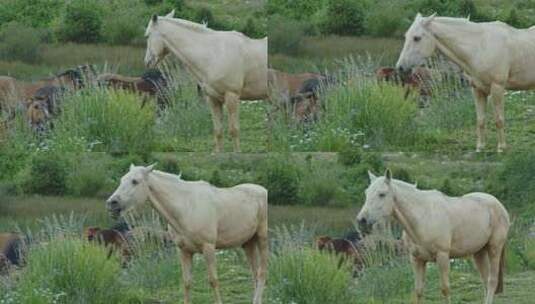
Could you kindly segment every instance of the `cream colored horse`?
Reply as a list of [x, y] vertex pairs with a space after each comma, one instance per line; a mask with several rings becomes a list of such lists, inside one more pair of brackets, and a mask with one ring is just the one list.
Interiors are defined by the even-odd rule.
[[388, 169], [384, 177], [377, 177], [369, 172], [370, 184], [366, 191], [366, 202], [356, 218], [360, 226], [370, 226], [390, 216], [399, 222], [403, 228], [404, 238], [409, 249], [415, 274], [415, 283], [416, 303], [422, 302], [426, 266], [426, 262], [436, 262], [440, 273], [442, 293], [449, 304], [449, 275], [450, 259], [473, 256], [475, 264], [480, 273], [483, 284], [486, 288], [486, 304], [492, 304], [494, 294], [503, 292], [504, 251], [509, 227], [509, 216], [503, 205], [494, 196], [484, 193], [472, 193], [459, 197], [449, 197], [438, 191], [433, 190], [427, 191], [419, 190], [415, 186], [392, 178]]
[[481, 151], [485, 145], [485, 109], [488, 97], [494, 102], [495, 116], [498, 139], [498, 152], [502, 152], [506, 148], [505, 133], [504, 106], [503, 97], [506, 89], [521, 90], [535, 89], [535, 54], [533, 50], [535, 46], [535, 28], [523, 29], [516, 29], [501, 22], [476, 23], [460, 18], [438, 17], [433, 16], [423, 18], [419, 13], [405, 35], [405, 43], [396, 66], [404, 70], [423, 64], [425, 59], [433, 54], [436, 48], [447, 57], [461, 67], [466, 74], [471, 78], [477, 113], [477, 151]]
[[232, 138], [235, 153], [240, 151], [239, 130], [239, 108], [240, 100], [257, 100], [267, 98], [268, 93], [267, 84], [267, 38], [261, 39], [251, 39], [241, 33], [233, 31], [217, 31], [209, 29], [204, 25], [180, 19], [174, 18], [174, 10], [165, 17], [153, 16], [146, 29], [147, 45], [145, 64], [149, 67], [153, 67], [169, 53], [174, 53], [196, 79], [201, 86], [208, 103], [211, 108], [214, 129], [215, 151], [219, 152], [223, 150], [223, 105], [226, 105], [229, 115], [229, 131]]
[[179, 176], [154, 170], [152, 166], [144, 167], [132, 165], [128, 173], [122, 177], [120, 185], [107, 201], [107, 206], [110, 211], [117, 214], [141, 204], [149, 200], [152, 205], [168, 223], [171, 234], [180, 249], [184, 289], [184, 303], [189, 304], [192, 281], [192, 258], [195, 253], [202, 253], [206, 260], [210, 283], [214, 291], [215, 304], [222, 304], [216, 268], [216, 249], [243, 247], [252, 270], [255, 289], [253, 304], [261, 304], [263, 291], [265, 286], [268, 258], [268, 219], [267, 190], [259, 185], [243, 184], [228, 188], [218, 188], [202, 181], [195, 182], [183, 181]]

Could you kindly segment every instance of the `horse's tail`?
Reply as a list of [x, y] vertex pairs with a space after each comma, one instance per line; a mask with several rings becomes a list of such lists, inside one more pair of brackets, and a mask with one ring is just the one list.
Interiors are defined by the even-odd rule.
[[503, 280], [505, 265], [505, 245], [504, 245], [501, 253], [499, 267], [498, 279], [498, 283], [495, 292], [495, 294], [498, 294], [503, 293], [503, 284], [504, 286]]

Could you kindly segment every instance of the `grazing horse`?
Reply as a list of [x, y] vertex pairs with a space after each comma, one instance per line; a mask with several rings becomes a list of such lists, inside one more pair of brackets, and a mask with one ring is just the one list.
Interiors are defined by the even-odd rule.
[[215, 303], [222, 304], [216, 268], [216, 249], [243, 247], [252, 270], [255, 287], [253, 304], [261, 304], [265, 284], [268, 260], [268, 219], [267, 190], [259, 185], [243, 184], [228, 188], [218, 188], [203, 181], [192, 182], [182, 180], [179, 176], [159, 171], [153, 169], [153, 165], [146, 167], [131, 165], [129, 172], [121, 178], [120, 185], [107, 201], [107, 208], [113, 214], [117, 215], [149, 200], [152, 205], [168, 223], [171, 235], [180, 249], [184, 288], [184, 303], [189, 304], [192, 281], [192, 258], [195, 253], [202, 253], [206, 261], [210, 283], [214, 292]]
[[[46, 132], [50, 119], [51, 118], [59, 114], [61, 109], [61, 101], [66, 91], [65, 87], [51, 86], [45, 86], [38, 89], [30, 100], [26, 102], [27, 114], [27, 118], [31, 128], [38, 133]], [[54, 126], [50, 124], [50, 128]]]
[[273, 69], [268, 69], [268, 83], [270, 100], [275, 107], [275, 111], [282, 107], [287, 113], [290, 108], [293, 117], [299, 122], [303, 122], [309, 120], [316, 121], [321, 106], [319, 100], [319, 91], [321, 86], [326, 79], [326, 77], [320, 74], [312, 73], [291, 74]]
[[23, 260], [21, 249], [22, 242], [22, 238], [18, 234], [14, 233], [0, 233], [0, 273], [4, 273], [8, 269], [10, 265], [14, 265], [19, 266], [23, 263], [22, 258]]
[[334, 254], [339, 255], [343, 258], [340, 262], [344, 260], [348, 260], [354, 265], [356, 269], [361, 269], [363, 265], [364, 260], [359, 251], [358, 242], [354, 242], [350, 240], [343, 238], [335, 239], [328, 236], [321, 236], [316, 238], [316, 245], [317, 249], [321, 251], [325, 251]]
[[369, 171], [370, 185], [365, 191], [366, 201], [357, 217], [358, 224], [365, 227], [372, 225], [386, 217], [392, 217], [400, 223], [403, 229], [403, 236], [411, 255], [415, 278], [416, 303], [422, 303], [426, 266], [426, 262], [436, 262], [440, 273], [442, 294], [449, 304], [449, 281], [450, 259], [473, 256], [475, 264], [480, 273], [483, 284], [486, 288], [486, 304], [492, 304], [494, 295], [503, 291], [504, 251], [510, 223], [508, 213], [504, 207], [494, 196], [484, 193], [472, 193], [459, 197], [449, 197], [436, 190], [423, 191], [410, 184], [392, 178], [391, 171], [387, 170], [384, 177], [377, 177]]
[[428, 99], [432, 94], [432, 77], [430, 69], [423, 67], [416, 67], [407, 73], [400, 73], [397, 69], [389, 67], [383, 67], [376, 70], [376, 78], [378, 82], [387, 82], [403, 86], [405, 89], [404, 99], [407, 99], [411, 92], [417, 92], [421, 98]]
[[126, 263], [131, 255], [131, 251], [130, 246], [126, 238], [124, 233], [114, 229], [102, 229], [98, 227], [90, 227], [86, 229], [86, 236], [88, 241], [97, 243], [103, 245], [109, 249], [108, 258], [111, 257], [112, 253], [116, 251], [120, 252], [124, 264]]
[[240, 100], [255, 100], [264, 99], [268, 97], [267, 80], [267, 38], [261, 39], [252, 39], [239, 32], [231, 31], [216, 31], [208, 28], [204, 25], [181, 19], [173, 18], [174, 11], [164, 17], [153, 16], [146, 29], [147, 45], [145, 64], [149, 67], [153, 67], [157, 64], [169, 53], [173, 53], [191, 73], [200, 85], [207, 101], [211, 108], [214, 130], [215, 152], [223, 151], [223, 104], [227, 107], [229, 115], [229, 132], [233, 140], [233, 148], [235, 152], [240, 152], [239, 127], [239, 108]]
[[147, 100], [151, 97], [156, 97], [157, 104], [159, 110], [164, 110], [169, 104], [164, 92], [167, 87], [167, 81], [159, 70], [148, 70], [140, 77], [131, 77], [115, 74], [108, 73], [102, 74], [97, 77], [97, 83], [106, 87], [116, 89], [120, 89], [141, 94], [142, 96], [142, 109], [146, 104]]
[[533, 52], [533, 42], [535, 38], [535, 28], [523, 29], [516, 29], [502, 22], [493, 22], [475, 23], [463, 18], [437, 17], [433, 15], [425, 18], [419, 13], [405, 35], [405, 42], [396, 67], [405, 71], [415, 66], [423, 64], [425, 59], [431, 56], [437, 49], [449, 59], [455, 63], [470, 77], [476, 106], [477, 118], [477, 140], [476, 151], [481, 151], [485, 145], [485, 119], [487, 99], [490, 98], [494, 104], [494, 110], [498, 142], [497, 151], [501, 152], [506, 148], [505, 131], [504, 104], [503, 99], [505, 90], [527, 90], [535, 88], [535, 56]]

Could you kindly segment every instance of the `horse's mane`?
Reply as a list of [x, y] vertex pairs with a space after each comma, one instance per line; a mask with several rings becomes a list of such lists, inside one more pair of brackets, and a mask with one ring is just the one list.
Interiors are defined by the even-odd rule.
[[176, 18], [162, 17], [158, 18], [160, 19], [168, 21], [169, 21], [175, 24], [186, 28], [197, 32], [207, 33], [209, 32], [213, 32], [213, 30], [209, 28], [208, 28], [206, 24], [201, 24], [193, 22], [188, 20]]
[[154, 84], [160, 87], [164, 87], [168, 84], [163, 74], [160, 70], [156, 69], [149, 69], [142, 74], [141, 78], [146, 81]]
[[103, 74], [99, 75], [97, 80], [100, 81], [106, 81], [115, 80], [123, 82], [127, 82], [130, 83], [138, 81], [142, 78], [140, 77], [131, 77], [118, 74], [106, 73], [107, 74]]
[[214, 186], [209, 183], [205, 181], [201, 180], [195, 181], [186, 181], [181, 178], [181, 174], [178, 175], [161, 171], [157, 170], [153, 170], [152, 173], [157, 175], [159, 177], [171, 182], [178, 182], [195, 183], [199, 183]]

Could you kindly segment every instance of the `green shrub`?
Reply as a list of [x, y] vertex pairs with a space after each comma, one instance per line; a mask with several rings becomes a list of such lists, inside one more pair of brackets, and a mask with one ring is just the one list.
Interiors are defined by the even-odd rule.
[[103, 191], [106, 187], [112, 191], [114, 184], [109, 175], [108, 168], [109, 163], [107, 159], [98, 155], [84, 155], [82, 156], [77, 156], [72, 160], [72, 164], [67, 179], [67, 191], [68, 193], [76, 196], [93, 197], [103, 196]]
[[303, 24], [297, 21], [286, 18], [280, 15], [275, 15], [270, 17], [269, 22], [268, 34], [269, 44], [269, 53], [281, 53], [291, 55], [296, 55], [300, 49], [301, 42], [305, 35]]
[[359, 164], [362, 160], [362, 155], [363, 153], [361, 147], [347, 146], [340, 150], [338, 154], [338, 162], [344, 165], [345, 166], [353, 166]]
[[42, 60], [42, 50], [39, 33], [35, 28], [28, 27], [16, 22], [12, 22], [3, 26], [0, 32], [0, 59], [8, 61], [13, 60], [18, 60], [29, 63], [36, 63]]
[[67, 167], [66, 160], [58, 154], [54, 152], [43, 151], [34, 153], [31, 158], [27, 167], [21, 171], [16, 179], [18, 180], [21, 192], [28, 193], [33, 193], [47, 195], [63, 195], [66, 191]]
[[143, 39], [144, 30], [143, 26], [139, 24], [139, 20], [142, 19], [140, 14], [137, 14], [132, 10], [118, 12], [107, 18], [103, 25], [103, 35], [106, 42], [112, 44], [120, 45], [131, 44], [137, 39]]
[[327, 6], [326, 14], [323, 26], [323, 32], [341, 35], [355, 35], [362, 34], [364, 31], [366, 4], [364, 1], [347, 0], [329, 0]]
[[288, 248], [282, 249], [280, 253], [271, 259], [269, 275], [270, 288], [267, 290], [269, 294], [268, 297], [276, 303], [297, 303], [320, 304], [328, 303], [335, 304], [343, 304], [354, 303], [355, 297], [350, 293], [352, 281], [352, 274], [349, 266], [345, 265], [338, 267], [339, 261], [338, 257], [331, 255], [323, 254], [316, 250], [305, 248], [292, 249]]
[[503, 201], [508, 210], [514, 210], [521, 211], [530, 209], [535, 201], [535, 176], [533, 173], [535, 169], [535, 154], [528, 152], [513, 152], [508, 154], [504, 161], [503, 167], [498, 170], [497, 174], [490, 178], [486, 187], [487, 192], [491, 193]]
[[81, 140], [87, 144], [86, 150], [95, 151], [105, 151], [115, 153], [150, 151], [153, 143], [154, 132], [153, 127], [155, 119], [155, 114], [152, 104], [140, 110], [140, 101], [137, 95], [121, 91], [112, 91], [96, 89], [89, 89], [65, 98], [62, 111], [55, 122], [55, 127], [52, 132], [53, 145], [70, 147], [74, 141]]
[[352, 202], [352, 198], [350, 198], [341, 186], [340, 179], [338, 172], [339, 167], [334, 167], [330, 164], [314, 163], [309, 166], [308, 170], [304, 171], [300, 180], [299, 191], [299, 203], [302, 204], [318, 206], [331, 206], [335, 205], [339, 206], [348, 205]]
[[74, 0], [66, 5], [58, 31], [58, 35], [61, 40], [82, 43], [93, 43], [101, 40], [102, 36], [103, 13], [98, 2], [94, 0]]
[[[246, 22], [241, 31], [243, 33], [248, 36], [252, 38], [261, 38], [266, 37], [267, 33], [266, 32], [266, 28], [265, 19], [259, 19], [261, 20], [256, 22], [257, 18], [249, 17]], [[265, 22], [262, 25], [261, 22]]]
[[298, 203], [299, 180], [299, 170], [296, 164], [288, 157], [272, 157], [262, 163], [257, 170], [257, 175], [258, 183], [268, 189], [268, 193], [269, 203], [274, 205], [281, 204], [294, 204]]
[[366, 30], [370, 35], [380, 37], [390, 37], [399, 35], [403, 24], [403, 19], [405, 15], [403, 7], [397, 3], [388, 3], [385, 4], [374, 6], [368, 14], [366, 20]]
[[60, 303], [86, 303], [90, 304], [118, 303], [122, 300], [121, 267], [117, 257], [108, 258], [108, 250], [104, 247], [92, 245], [81, 240], [69, 238], [56, 238], [46, 244], [38, 245], [31, 248], [27, 258], [27, 264], [20, 276], [16, 289], [21, 297], [17, 303], [49, 303], [46, 298], [57, 297]]
[[162, 3], [164, 1], [162, 0], [142, 0], [144, 1], [146, 5], [151, 6], [157, 5]]

